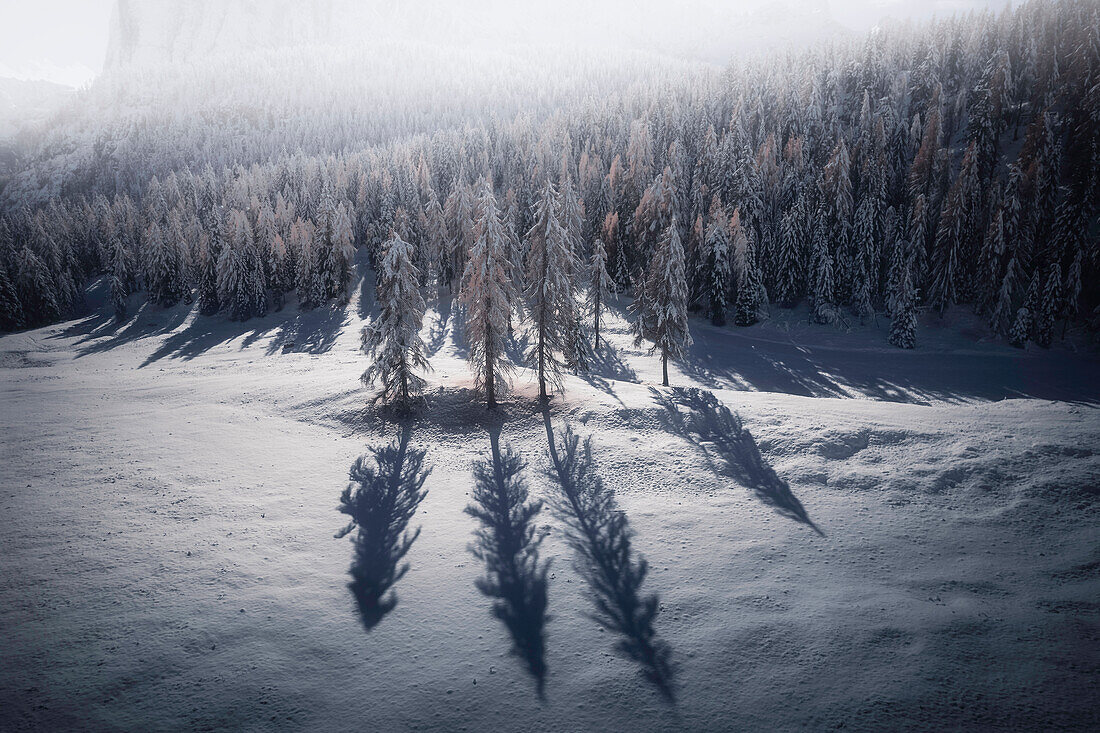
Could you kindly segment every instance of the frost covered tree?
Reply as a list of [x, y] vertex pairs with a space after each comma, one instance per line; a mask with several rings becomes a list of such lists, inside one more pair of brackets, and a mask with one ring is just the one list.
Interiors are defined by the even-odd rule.
[[0, 261], [0, 331], [12, 331], [23, 326], [24, 320], [22, 306], [19, 300], [18, 294], [5, 266]]
[[183, 262], [182, 253], [175, 240], [166, 236], [159, 225], [155, 221], [146, 232], [145, 246], [149, 269], [147, 280], [150, 298], [159, 305], [166, 308], [173, 306], [182, 298], [184, 286], [183, 279]]
[[705, 231], [704, 244], [705, 278], [703, 289], [706, 312], [715, 326], [725, 325], [727, 306], [732, 287], [733, 274], [730, 235], [730, 221], [719, 198], [716, 194], [712, 199], [710, 207], [710, 218]]
[[547, 180], [535, 211], [533, 225], [526, 235], [525, 292], [527, 308], [535, 339], [525, 357], [538, 374], [539, 399], [546, 402], [548, 385], [556, 391], [562, 388], [560, 353], [565, 351], [570, 332], [572, 288], [570, 276], [574, 266], [574, 257], [568, 234], [559, 220], [558, 196], [552, 184]]
[[1050, 268], [1043, 291], [1042, 298], [1035, 320], [1035, 339], [1037, 344], [1045, 348], [1049, 348], [1053, 342], [1055, 321], [1061, 309], [1062, 291], [1062, 282], [1061, 269], [1058, 263], [1053, 263]]
[[828, 245], [827, 236], [827, 230], [823, 220], [819, 219], [815, 231], [813, 243], [814, 284], [811, 316], [816, 323], [823, 324], [834, 323], [838, 317], [835, 301], [835, 290], [833, 270], [833, 257]]
[[362, 332], [362, 350], [373, 361], [362, 377], [365, 384], [372, 385], [376, 382], [381, 383], [380, 399], [408, 407], [411, 396], [422, 391], [424, 380], [415, 372], [430, 369], [425, 356], [425, 346], [420, 336], [426, 304], [420, 292], [419, 272], [413, 263], [415, 253], [412, 245], [395, 233], [386, 244], [377, 277], [378, 283], [376, 295], [381, 312]]
[[327, 297], [337, 298], [341, 303], [346, 303], [348, 298], [348, 289], [351, 283], [354, 265], [354, 236], [346, 206], [342, 204], [338, 206], [331, 204], [323, 216], [323, 223], [321, 233], [321, 245], [325, 255], [324, 268]]
[[52, 322], [60, 318], [62, 311], [58, 302], [54, 284], [46, 265], [38, 256], [27, 247], [23, 247], [16, 256], [16, 275], [15, 286], [21, 302], [26, 323], [30, 325], [38, 325]]
[[1027, 341], [1031, 338], [1039, 305], [1040, 293], [1040, 284], [1039, 273], [1037, 270], [1032, 278], [1023, 303], [1018, 310], [1008, 335], [1009, 342], [1014, 346], [1021, 347], [1025, 346]]
[[589, 277], [588, 306], [593, 318], [594, 340], [594, 349], [599, 349], [601, 318], [602, 312], [613, 282], [607, 270], [607, 252], [602, 239], [597, 238], [593, 241], [592, 252], [589, 264]]
[[218, 263], [223, 253], [224, 248], [221, 235], [221, 228], [220, 220], [209, 228], [207, 235], [201, 244], [199, 255], [199, 276], [197, 301], [200, 313], [208, 316], [218, 312], [222, 305], [219, 294], [218, 273]]
[[132, 275], [129, 255], [121, 238], [116, 238], [108, 244], [109, 299], [116, 321], [122, 322], [126, 319], [128, 311], [128, 302], [132, 284]]
[[496, 408], [498, 389], [506, 385], [504, 372], [511, 369], [504, 352], [511, 332], [513, 313], [517, 304], [518, 296], [512, 275], [512, 263], [509, 257], [509, 235], [506, 231], [491, 188], [486, 179], [479, 203], [478, 236], [466, 262], [462, 280], [460, 299], [466, 314], [467, 339], [470, 345], [468, 359], [475, 373], [475, 381], [478, 388], [484, 389], [488, 408]]
[[256, 249], [253, 234], [246, 215], [240, 211], [233, 211], [230, 216], [231, 228], [231, 240], [224, 248], [218, 264], [218, 282], [221, 299], [229, 309], [229, 317], [234, 320], [246, 320], [254, 316], [266, 315], [266, 301], [263, 266]]
[[642, 287], [644, 300], [639, 304], [639, 324], [635, 331], [635, 343], [647, 340], [653, 343], [649, 353], [660, 350], [662, 363], [662, 384], [668, 386], [668, 359], [680, 359], [693, 342], [688, 328], [687, 287], [685, 271], [684, 252], [680, 239], [678, 223], [673, 217], [650, 264]]
[[733, 259], [734, 269], [737, 275], [737, 293], [734, 311], [734, 323], [739, 326], [751, 326], [759, 320], [761, 308], [768, 299], [763, 285], [751, 232], [740, 225], [739, 210], [735, 210], [730, 226], [733, 251]]
[[888, 338], [889, 343], [899, 348], [910, 349], [915, 347], [917, 321], [916, 314], [916, 294], [912, 279], [912, 257], [905, 256], [898, 275], [897, 291], [894, 297], [894, 304], [891, 310], [891, 326]]
[[802, 285], [803, 252], [804, 246], [806, 217], [805, 210], [805, 196], [801, 196], [795, 204], [784, 214], [780, 226], [776, 276], [777, 286], [774, 294], [778, 302], [786, 307], [792, 307], [798, 299], [798, 294]]

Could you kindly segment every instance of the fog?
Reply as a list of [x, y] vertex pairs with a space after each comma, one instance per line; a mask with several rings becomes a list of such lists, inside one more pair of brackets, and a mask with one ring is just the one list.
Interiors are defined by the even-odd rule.
[[[550, 44], [632, 48], [724, 63], [737, 56], [780, 46], [801, 46], [823, 39], [863, 32], [886, 19], [914, 19], [992, 7], [999, 10], [1007, 3], [987, 0], [806, 0], [725, 2], [719, 0], [587, 2], [583, 0], [455, 2], [424, 0], [361, 3], [336, 0], [261, 3], [263, 15], [256, 15], [257, 4], [236, 1], [112, 0], [43, 0], [33, 3], [5, 0], [0, 5], [0, 77], [47, 80], [76, 87], [92, 80], [107, 63], [123, 58], [140, 63], [207, 53], [238, 45], [292, 45], [303, 42], [368, 44], [372, 39], [397, 36], [431, 44], [476, 44], [480, 46]], [[121, 57], [116, 47], [126, 47]]]

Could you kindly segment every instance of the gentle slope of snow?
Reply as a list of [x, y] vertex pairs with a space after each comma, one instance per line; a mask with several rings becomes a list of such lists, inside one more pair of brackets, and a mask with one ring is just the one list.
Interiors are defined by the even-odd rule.
[[591, 606], [557, 520], [544, 509], [542, 555], [552, 559], [544, 700], [509, 647], [509, 636], [473, 583], [484, 569], [466, 548], [478, 523], [461, 511], [470, 502], [472, 461], [488, 456], [491, 430], [524, 454], [532, 496], [551, 495], [545, 416], [536, 409], [531, 373], [522, 369], [502, 413], [489, 415], [473, 393], [455, 306], [445, 299], [429, 312], [424, 331], [433, 366], [425, 410], [410, 425], [412, 443], [426, 448], [433, 471], [412, 528], [423, 528], [407, 557], [412, 570], [396, 584], [398, 606], [368, 633], [347, 588], [351, 544], [332, 537], [347, 521], [335, 508], [354, 458], [398, 434], [399, 427], [368, 407], [357, 340], [366, 307], [284, 312], [242, 324], [145, 307], [130, 324], [115, 326], [105, 314], [0, 339], [4, 471], [0, 483], [0, 627], [0, 718], [5, 729], [271, 727], [317, 730], [579, 730], [1001, 727], [1027, 729], [1096, 726], [1100, 673], [1100, 416], [1096, 358], [1087, 354], [1022, 352], [993, 344], [935, 342], [911, 353], [879, 347], [883, 340], [818, 328], [715, 329], [692, 320], [695, 349], [671, 374], [674, 385], [705, 387], [742, 420], [745, 432], [731, 433], [729, 417], [695, 393], [660, 388], [660, 361], [631, 346], [622, 317], [611, 316], [596, 370], [586, 379], [567, 377], [567, 394], [553, 402], [548, 421], [593, 436], [596, 465], [636, 532], [633, 549], [651, 563], [643, 590], [661, 596], [656, 631], [673, 648], [675, 702], [669, 705], [588, 615]]

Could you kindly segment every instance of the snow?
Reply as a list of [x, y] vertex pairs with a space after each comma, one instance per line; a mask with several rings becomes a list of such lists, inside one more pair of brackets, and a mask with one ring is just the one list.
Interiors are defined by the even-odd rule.
[[960, 314], [943, 329], [922, 321], [914, 352], [885, 345], [888, 322], [856, 331], [807, 324], [806, 310], [774, 311], [770, 320], [749, 329], [717, 328], [692, 318], [693, 348], [669, 369], [672, 385], [703, 387], [741, 419], [746, 433], [715, 432], [725, 418], [683, 389], [660, 388], [660, 359], [632, 345], [622, 303], [612, 302], [600, 332], [608, 339], [587, 379], [566, 376], [566, 393], [551, 403], [550, 424], [593, 436], [597, 468], [636, 530], [633, 549], [651, 564], [642, 592], [660, 594], [656, 631], [672, 648], [674, 702], [667, 702], [597, 625], [559, 522], [543, 509], [541, 557], [551, 558], [544, 699], [510, 647], [509, 635], [473, 584], [485, 569], [467, 550], [478, 522], [462, 511], [471, 500], [473, 463], [488, 456], [490, 430], [523, 454], [532, 499], [551, 495], [546, 427], [531, 370], [519, 368], [500, 413], [488, 413], [473, 388], [455, 303], [430, 304], [424, 334], [431, 362], [425, 411], [411, 424], [411, 444], [427, 449], [428, 492], [409, 528], [423, 527], [407, 556], [412, 570], [395, 585], [399, 603], [372, 631], [364, 630], [347, 584], [352, 551], [337, 504], [354, 458], [397, 435], [400, 427], [368, 404], [358, 335], [370, 307], [359, 302], [302, 313], [293, 306], [243, 324], [144, 305], [130, 322], [116, 327], [105, 307], [80, 320], [0, 338], [4, 474], [0, 478], [0, 729], [21, 729], [594, 730], [1097, 728], [1100, 672], [1100, 422], [1097, 354], [1063, 347], [1023, 351], [985, 341]]

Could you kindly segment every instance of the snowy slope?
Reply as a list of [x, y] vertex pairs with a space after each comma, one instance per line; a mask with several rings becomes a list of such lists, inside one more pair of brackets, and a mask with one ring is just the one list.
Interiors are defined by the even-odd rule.
[[426, 448], [434, 469], [412, 527], [423, 527], [407, 558], [412, 570], [396, 584], [397, 607], [368, 632], [347, 587], [351, 545], [333, 536], [347, 520], [334, 509], [353, 459], [400, 430], [367, 406], [357, 334], [367, 308], [355, 299], [346, 310], [285, 311], [242, 324], [147, 308], [120, 327], [104, 314], [0, 339], [0, 408], [3, 412], [0, 545], [0, 729], [24, 729], [579, 730], [1096, 728], [1100, 672], [1100, 411], [1095, 355], [1020, 351], [929, 332], [915, 353], [878, 348], [879, 337], [804, 326], [796, 314], [750, 330], [715, 329], [693, 320], [696, 348], [672, 374], [674, 385], [706, 387], [743, 422], [745, 432], [730, 432], [732, 417], [696, 393], [659, 387], [659, 361], [631, 346], [621, 317], [611, 319], [608, 348], [587, 380], [572, 377], [549, 413], [550, 424], [593, 436], [597, 467], [636, 530], [634, 549], [652, 564], [643, 589], [661, 596], [655, 630], [672, 648], [674, 703], [666, 702], [587, 614], [591, 607], [557, 521], [544, 509], [542, 556], [552, 558], [544, 699], [509, 648], [509, 636], [473, 583], [484, 568], [467, 550], [476, 522], [462, 511], [471, 498], [471, 463], [488, 455], [491, 432], [522, 451], [533, 496], [549, 496], [546, 417], [535, 409], [531, 376], [522, 370], [503, 413], [489, 415], [471, 394], [456, 310], [445, 297], [424, 326], [432, 355], [428, 408], [410, 426], [412, 443]]

